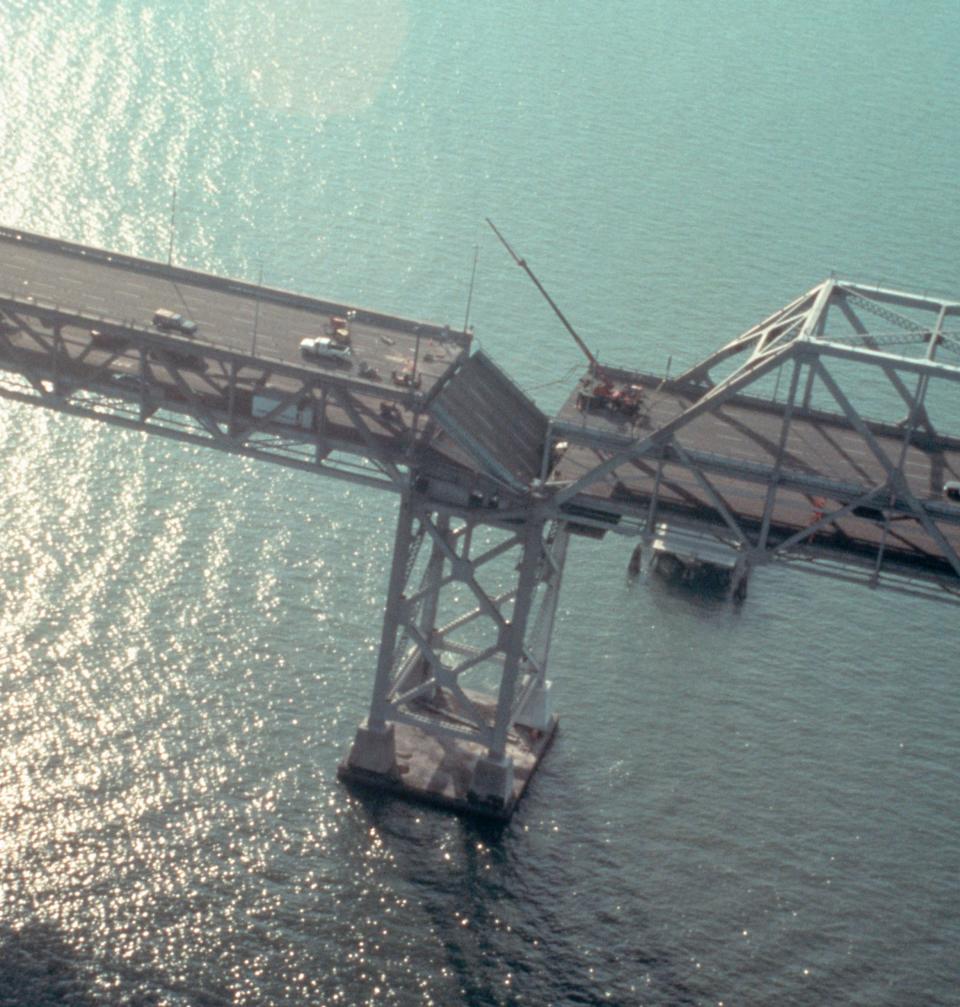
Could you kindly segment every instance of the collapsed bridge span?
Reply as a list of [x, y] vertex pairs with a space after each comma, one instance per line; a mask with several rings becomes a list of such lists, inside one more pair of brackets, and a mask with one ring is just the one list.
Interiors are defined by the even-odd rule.
[[556, 731], [548, 673], [552, 633], [570, 537], [622, 534], [649, 546], [681, 540], [694, 556], [724, 556], [739, 584], [759, 565], [778, 560], [824, 575], [955, 603], [960, 601], [960, 501], [949, 489], [960, 480], [958, 302], [833, 279], [821, 283], [674, 379], [592, 362], [555, 417], [546, 416], [485, 353], [473, 351], [470, 333], [21, 232], [0, 230], [0, 397], [393, 492], [400, 500], [371, 707], [340, 770], [344, 778], [493, 818], [508, 818]]

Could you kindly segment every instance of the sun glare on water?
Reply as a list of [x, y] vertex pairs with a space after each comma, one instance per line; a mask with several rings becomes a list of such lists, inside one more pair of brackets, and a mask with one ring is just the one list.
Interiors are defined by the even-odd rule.
[[210, 8], [211, 31], [220, 39], [219, 56], [224, 74], [234, 76], [263, 105], [320, 118], [356, 114], [372, 104], [397, 61], [406, 37], [409, 17], [403, 0], [343, 0], [339, 3], [307, 6], [287, 0], [265, 10], [238, 9], [235, 5], [221, 0]]

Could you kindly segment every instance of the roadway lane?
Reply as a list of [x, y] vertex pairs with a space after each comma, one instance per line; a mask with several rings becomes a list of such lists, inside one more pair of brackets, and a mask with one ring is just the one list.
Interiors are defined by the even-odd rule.
[[299, 347], [301, 339], [331, 334], [331, 318], [357, 310], [349, 325], [353, 352], [353, 377], [362, 362], [374, 367], [388, 383], [393, 372], [411, 364], [416, 353], [425, 391], [469, 343], [469, 336], [434, 324], [396, 318], [285, 292], [183, 270], [25, 234], [17, 241], [16, 232], [0, 232], [0, 292], [141, 325], [150, 325], [154, 310], [165, 307], [191, 318], [199, 324], [196, 339], [249, 355], [255, 347], [258, 354], [303, 367]]
[[[788, 434], [783, 474], [809, 475], [862, 487], [862, 492], [886, 482], [886, 470], [857, 431], [842, 416], [794, 415]], [[782, 428], [782, 410], [735, 399], [699, 416], [678, 431], [676, 439], [681, 448], [735, 462], [771, 466], [775, 461]], [[576, 390], [561, 409], [558, 418], [593, 431], [640, 438], [680, 415], [697, 399], [692, 391], [663, 385], [658, 379], [644, 379], [643, 408], [634, 421], [607, 410], [578, 410]], [[946, 504], [941, 489], [947, 479], [960, 479], [960, 446], [950, 438], [934, 444], [918, 439], [907, 448], [903, 469], [911, 491], [919, 500]], [[637, 508], [653, 494], [657, 462], [643, 460], [626, 465], [584, 491], [583, 496], [626, 508], [633, 497]], [[762, 519], [767, 493], [766, 484], [734, 475], [709, 474], [709, 480], [736, 518], [754, 524]], [[714, 509], [713, 501], [690, 470], [678, 464], [665, 465], [658, 497], [663, 503], [692, 511]], [[822, 505], [806, 493], [781, 487], [776, 496], [772, 522], [782, 528], [799, 530], [811, 524]], [[943, 551], [917, 520], [897, 517], [888, 528], [886, 546], [920, 557], [939, 558]], [[603, 451], [573, 443], [553, 473], [552, 480], [567, 483], [587, 474], [608, 456]], [[881, 522], [848, 514], [825, 531], [865, 546], [878, 546], [883, 533]], [[899, 459], [904, 435], [875, 427], [873, 433], [889, 458]], [[960, 551], [960, 524], [940, 521], [940, 530], [956, 551]], [[824, 499], [822, 510], [837, 510], [850, 499]]]

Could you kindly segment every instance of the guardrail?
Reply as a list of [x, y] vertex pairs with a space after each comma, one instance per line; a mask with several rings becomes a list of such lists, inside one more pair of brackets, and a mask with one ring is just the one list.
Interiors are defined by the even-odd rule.
[[355, 321], [439, 341], [450, 341], [466, 349], [471, 346], [472, 334], [435, 323], [412, 320], [339, 303], [335, 303], [282, 289], [254, 284], [250, 282], [150, 260], [24, 231], [0, 226], [0, 240], [19, 243], [59, 254], [89, 259], [105, 264], [196, 285], [313, 311], [325, 315], [341, 315], [348, 311], [355, 312]]
[[312, 367], [299, 366], [267, 353], [251, 355], [216, 344], [197, 336], [186, 337], [157, 331], [133, 320], [118, 319], [31, 297], [19, 297], [11, 292], [0, 292], [0, 309], [27, 315], [54, 315], [64, 323], [87, 329], [110, 329], [120, 335], [148, 346], [166, 347], [175, 351], [188, 350], [195, 355], [199, 354], [244, 366], [263, 367], [276, 374], [302, 379], [307, 378], [345, 387], [364, 394], [399, 403], [416, 410], [421, 408], [422, 393], [383, 384], [375, 384], [333, 373], [319, 373]]

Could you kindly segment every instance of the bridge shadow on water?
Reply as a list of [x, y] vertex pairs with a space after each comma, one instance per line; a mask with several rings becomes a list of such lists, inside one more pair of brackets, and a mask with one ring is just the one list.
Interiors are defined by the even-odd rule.
[[[202, 980], [173, 981], [165, 971], [145, 962], [131, 964], [107, 953], [104, 957], [74, 947], [56, 924], [34, 918], [18, 926], [0, 922], [0, 1007], [161, 1007], [172, 1002], [197, 1007], [227, 1007], [235, 1001], [226, 985], [219, 989], [206, 989]], [[106, 982], [98, 988], [97, 978]]]
[[649, 592], [655, 606], [666, 603], [702, 616], [717, 617], [728, 613], [739, 614], [748, 592], [736, 598], [733, 594], [728, 581], [722, 578], [705, 577], [686, 580], [675, 577], [665, 577], [653, 571], [639, 577], [627, 575], [627, 583], [630, 588], [641, 588]]
[[510, 823], [494, 823], [412, 804], [394, 796], [358, 791], [355, 795], [363, 822], [380, 835], [406, 888], [414, 893], [423, 922], [459, 1003], [472, 1007], [557, 1004], [588, 1005], [640, 1003], [687, 1006], [703, 1002], [702, 993], [685, 983], [683, 965], [664, 945], [628, 882], [618, 882], [615, 897], [604, 883], [592, 889], [589, 879], [616, 870], [599, 841], [586, 830], [569, 848], [559, 848], [548, 823], [536, 818], [544, 809], [531, 810], [527, 794]]
[[31, 921], [18, 928], [5, 924], [0, 925], [0, 1007], [51, 1007], [68, 1004], [72, 1007], [98, 1007], [103, 1003], [94, 993], [83, 965], [57, 928], [47, 922]]

